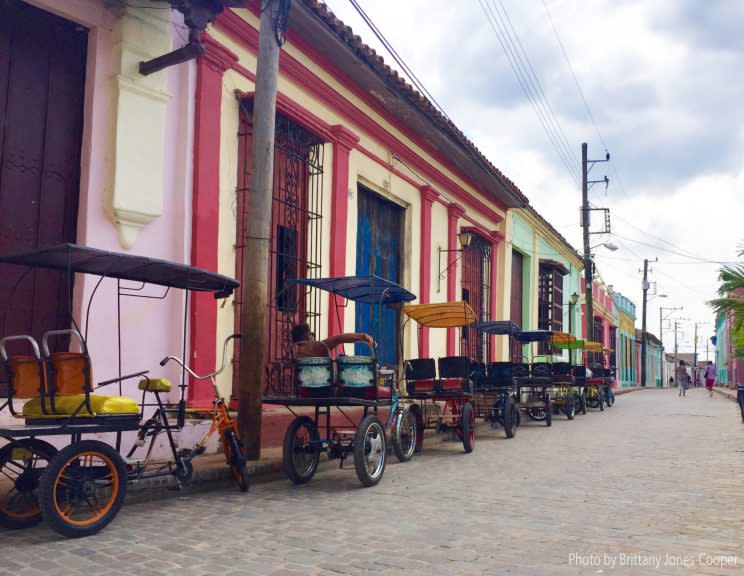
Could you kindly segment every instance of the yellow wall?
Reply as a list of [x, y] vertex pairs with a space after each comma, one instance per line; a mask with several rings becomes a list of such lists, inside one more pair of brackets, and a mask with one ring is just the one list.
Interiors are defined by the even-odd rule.
[[[357, 185], [362, 184], [405, 209], [404, 251], [402, 285], [420, 297], [421, 221], [421, 203], [419, 187], [392, 172], [393, 153], [348, 120], [340, 116], [281, 75], [278, 86], [281, 93], [331, 125], [342, 124], [361, 138], [359, 145], [390, 164], [380, 164], [358, 150], [352, 150], [350, 155], [348, 188], [352, 191], [348, 206], [346, 257], [346, 274], [354, 274], [356, 265], [357, 201]], [[234, 93], [236, 89], [245, 92], [254, 92], [254, 84], [234, 70], [226, 71], [223, 81], [220, 163], [219, 272], [228, 275], [235, 275], [235, 193], [238, 165], [238, 102]], [[462, 175], [454, 173], [439, 164], [415, 143], [411, 141], [288, 42], [282, 49], [298, 60], [398, 139], [406, 144], [408, 148], [481, 201], [488, 204], [486, 199], [469, 187]], [[446, 301], [447, 272], [440, 281], [441, 290], [437, 293], [438, 261], [438, 248], [447, 249], [448, 215], [445, 204], [450, 202], [447, 188], [436, 182], [429, 182], [442, 198], [432, 206], [432, 243], [429, 249], [431, 257], [430, 302]], [[323, 239], [330, 238], [331, 188], [333, 168], [332, 163], [332, 145], [327, 143], [324, 156], [323, 221]], [[210, 35], [238, 56], [240, 65], [255, 72], [256, 57], [221, 31], [210, 28]], [[233, 307], [231, 302], [219, 310], [216, 346], [233, 330]], [[446, 330], [435, 329], [430, 331], [430, 354], [435, 357], [446, 355]], [[417, 356], [417, 335], [415, 326], [407, 324], [404, 333], [404, 357]], [[497, 230], [497, 224], [463, 204], [467, 216], [486, 230]], [[502, 272], [505, 251], [502, 245], [498, 275], [500, 280], [498, 292], [506, 298], [507, 276]], [[322, 275], [329, 275], [330, 246], [328, 241], [323, 241]], [[344, 322], [346, 331], [355, 331], [354, 306], [345, 308]], [[229, 366], [218, 382], [223, 393], [229, 393], [232, 377]], [[240, 15], [253, 26], [257, 28], [257, 20], [249, 11], [239, 10]], [[323, 319], [328, 317], [328, 298], [321, 298]], [[321, 320], [319, 337], [323, 337], [327, 329], [327, 321]], [[460, 266], [448, 272], [457, 274], [457, 286], [460, 281]], [[508, 310], [508, 304], [500, 301], [496, 310]], [[464, 217], [459, 226], [471, 225]], [[397, 163], [397, 168], [404, 172], [406, 168]], [[441, 261], [446, 264], [446, 254]]]

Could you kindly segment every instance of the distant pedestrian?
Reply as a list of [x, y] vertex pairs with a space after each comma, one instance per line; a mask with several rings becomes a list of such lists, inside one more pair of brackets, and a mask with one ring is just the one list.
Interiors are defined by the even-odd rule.
[[682, 397], [686, 396], [686, 390], [689, 384], [689, 378], [684, 360], [680, 360], [675, 372], [678, 388], [678, 395]]
[[709, 396], [712, 397], [712, 390], [715, 382], [716, 374], [716, 368], [712, 361], [708, 361], [704, 371], [705, 386], [709, 393]]

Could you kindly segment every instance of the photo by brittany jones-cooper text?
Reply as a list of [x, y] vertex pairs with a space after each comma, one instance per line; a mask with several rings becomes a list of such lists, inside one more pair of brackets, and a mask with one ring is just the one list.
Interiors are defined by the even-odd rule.
[[716, 555], [703, 552], [695, 554], [658, 554], [600, 553], [570, 553], [568, 559], [569, 566], [584, 568], [599, 567], [613, 568], [618, 567], [644, 567], [648, 568], [677, 567], [692, 568], [696, 566], [723, 567], [733, 567], [744, 564], [737, 556]]

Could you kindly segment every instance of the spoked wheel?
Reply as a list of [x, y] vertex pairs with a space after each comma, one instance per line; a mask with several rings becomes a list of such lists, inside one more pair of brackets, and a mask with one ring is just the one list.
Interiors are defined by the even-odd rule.
[[551, 404], [552, 404], [550, 397], [546, 393], [545, 400], [545, 409], [546, 419], [545, 417], [546, 426], [551, 427], [552, 425], [552, 408]]
[[30, 527], [43, 520], [37, 494], [41, 477], [48, 465], [49, 460], [57, 453], [57, 449], [46, 442], [35, 439], [25, 439], [6, 445], [0, 449], [0, 525], [10, 529], [18, 529]]
[[587, 395], [586, 399], [586, 403], [588, 407], [593, 408], [597, 408], [599, 404], [598, 400], [598, 396], [595, 391], [591, 391], [589, 395]]
[[598, 399], [597, 400], [599, 407], [600, 411], [604, 411], [604, 392], [602, 389], [598, 389], [597, 392]]
[[363, 485], [369, 487], [377, 484], [383, 476], [386, 462], [386, 437], [382, 423], [373, 413], [363, 419], [356, 433], [354, 440], [354, 462], [357, 475]]
[[392, 438], [393, 450], [397, 459], [401, 462], [405, 462], [411, 459], [415, 451], [417, 443], [417, 431], [416, 420], [413, 414], [408, 410], [399, 410], [395, 415], [393, 422]]
[[475, 413], [473, 406], [470, 402], [465, 402], [461, 408], [460, 421], [460, 427], [459, 434], [462, 440], [464, 449], [466, 453], [472, 452], [475, 442]]
[[223, 440], [225, 453], [233, 476], [238, 486], [242, 492], [247, 492], [250, 486], [250, 478], [247, 466], [247, 462], [243, 452], [243, 447], [242, 443], [232, 429], [226, 429]]
[[532, 420], [537, 421], [544, 421], [546, 418], [546, 412], [545, 408], [539, 407], [533, 407], [527, 409], [526, 413], [528, 417]]
[[40, 484], [40, 504], [43, 516], [56, 531], [67, 537], [84, 537], [97, 533], [112, 521], [119, 511], [123, 503], [127, 486], [126, 467], [123, 459], [111, 446], [96, 440], [84, 440], [70, 445], [59, 452], [51, 459]]
[[566, 395], [565, 401], [564, 410], [568, 420], [573, 420], [576, 412], [576, 403], [575, 398], [573, 392]]
[[295, 419], [290, 425], [285, 435], [283, 446], [283, 468], [288, 477], [296, 484], [302, 484], [308, 482], [316, 472], [319, 463], [321, 447], [318, 432], [313, 420], [306, 416], [302, 416]]
[[416, 438], [414, 452], [419, 452], [423, 449], [424, 431], [424, 422], [421, 407], [417, 404], [414, 403], [408, 408], [408, 412], [413, 416], [416, 429]]
[[516, 434], [517, 428], [519, 421], [519, 411], [512, 397], [507, 397], [504, 404], [503, 418], [504, 422], [504, 428], [507, 438], [513, 438]]

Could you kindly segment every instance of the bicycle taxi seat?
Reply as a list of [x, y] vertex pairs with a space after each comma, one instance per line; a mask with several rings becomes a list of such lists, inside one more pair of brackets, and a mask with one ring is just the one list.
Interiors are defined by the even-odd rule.
[[[134, 427], [138, 424], [141, 414], [139, 404], [131, 397], [93, 393], [91, 361], [82, 337], [76, 330], [56, 330], [44, 334], [42, 341], [42, 354], [35, 339], [27, 335], [5, 337], [0, 342], [0, 354], [8, 376], [8, 400], [0, 409], [6, 406], [15, 417], [26, 419], [27, 423], [43, 424], [71, 418], [92, 419], [113, 419], [125, 421]], [[55, 336], [71, 336], [80, 341], [83, 352], [50, 352], [48, 339]], [[34, 354], [8, 356], [6, 344], [15, 340], [23, 340], [31, 345]], [[165, 379], [145, 379], [139, 383], [139, 389], [151, 391], [169, 391], [172, 385]], [[129, 378], [143, 375], [143, 372], [99, 383], [99, 388]], [[19, 413], [13, 405], [13, 399], [26, 400]]]

